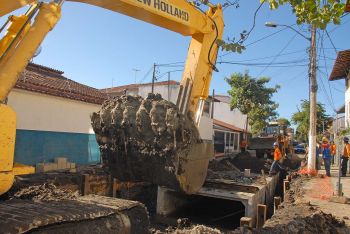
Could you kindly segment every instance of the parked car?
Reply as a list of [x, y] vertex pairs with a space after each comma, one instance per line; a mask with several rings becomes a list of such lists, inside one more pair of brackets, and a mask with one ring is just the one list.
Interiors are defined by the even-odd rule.
[[304, 144], [300, 144], [294, 147], [294, 153], [299, 154], [305, 154], [306, 152], [305, 145]]

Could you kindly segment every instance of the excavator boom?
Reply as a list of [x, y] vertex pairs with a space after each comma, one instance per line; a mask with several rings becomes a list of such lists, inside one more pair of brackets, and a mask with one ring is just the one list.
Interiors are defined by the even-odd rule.
[[[193, 114], [195, 123], [198, 127], [205, 99], [208, 95], [211, 78], [215, 65], [218, 48], [216, 40], [222, 38], [224, 25], [221, 5], [210, 5], [205, 13], [197, 7], [184, 0], [69, 0], [73, 2], [78, 2], [97, 6], [141, 20], [192, 38], [189, 48], [180, 87], [178, 99], [176, 104], [180, 113], [186, 116], [188, 112]], [[0, 145], [5, 148], [6, 155], [0, 155], [0, 161], [6, 161], [9, 165], [13, 160], [15, 127], [5, 128], [1, 125], [10, 119], [15, 123], [11, 108], [5, 105], [7, 96], [15, 85], [19, 76], [49, 31], [53, 29], [60, 17], [63, 0], [56, 0], [46, 3], [33, 0], [0, 0], [0, 16], [3, 16], [25, 5], [32, 5], [29, 11], [22, 17], [10, 17], [8, 23], [10, 28], [0, 42], [0, 103], [0, 129], [5, 135], [12, 136], [13, 141]], [[182, 190], [188, 193], [193, 193], [199, 190], [204, 182], [208, 163], [212, 146], [209, 142], [194, 145], [185, 155], [176, 157], [177, 168], [181, 168], [176, 176]], [[0, 165], [0, 180], [13, 180], [14, 171], [25, 173], [26, 169], [16, 170], [14, 166], [6, 167]], [[11, 183], [7, 183], [6, 188], [0, 189], [0, 194], [7, 190]], [[1, 178], [6, 174], [11, 174], [11, 178]], [[28, 168], [28, 172], [33, 170]]]

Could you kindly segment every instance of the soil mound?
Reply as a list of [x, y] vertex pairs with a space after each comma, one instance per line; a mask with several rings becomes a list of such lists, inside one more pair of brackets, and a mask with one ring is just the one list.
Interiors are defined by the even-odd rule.
[[51, 201], [68, 200], [72, 200], [76, 199], [79, 195], [77, 191], [76, 192], [72, 192], [68, 190], [64, 189], [57, 188], [54, 184], [50, 183], [44, 183], [46, 184], [32, 186], [25, 188], [22, 189], [17, 192], [13, 195], [11, 199], [25, 199], [34, 200]]

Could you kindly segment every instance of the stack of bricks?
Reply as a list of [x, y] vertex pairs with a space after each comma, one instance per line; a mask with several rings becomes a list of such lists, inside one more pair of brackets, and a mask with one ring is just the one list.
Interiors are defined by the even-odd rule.
[[40, 163], [36, 164], [36, 171], [37, 173], [42, 172], [54, 171], [59, 170], [68, 170], [71, 172], [76, 172], [76, 167], [75, 163], [69, 162], [68, 163], [67, 158], [62, 157], [58, 157], [56, 158], [55, 158], [53, 163]]

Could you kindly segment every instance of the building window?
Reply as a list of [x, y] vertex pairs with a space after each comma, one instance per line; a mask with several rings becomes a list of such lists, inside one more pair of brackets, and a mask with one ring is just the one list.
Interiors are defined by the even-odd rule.
[[209, 118], [210, 114], [210, 102], [207, 100], [205, 100], [202, 114], [204, 116], [208, 116]]
[[225, 132], [217, 131], [215, 131], [214, 140], [214, 148], [216, 153], [224, 153], [225, 145]]
[[221, 153], [228, 154], [239, 151], [239, 141], [240, 137], [239, 134], [241, 134], [236, 132], [220, 131], [215, 131], [214, 134], [214, 144], [215, 152], [217, 153]]

